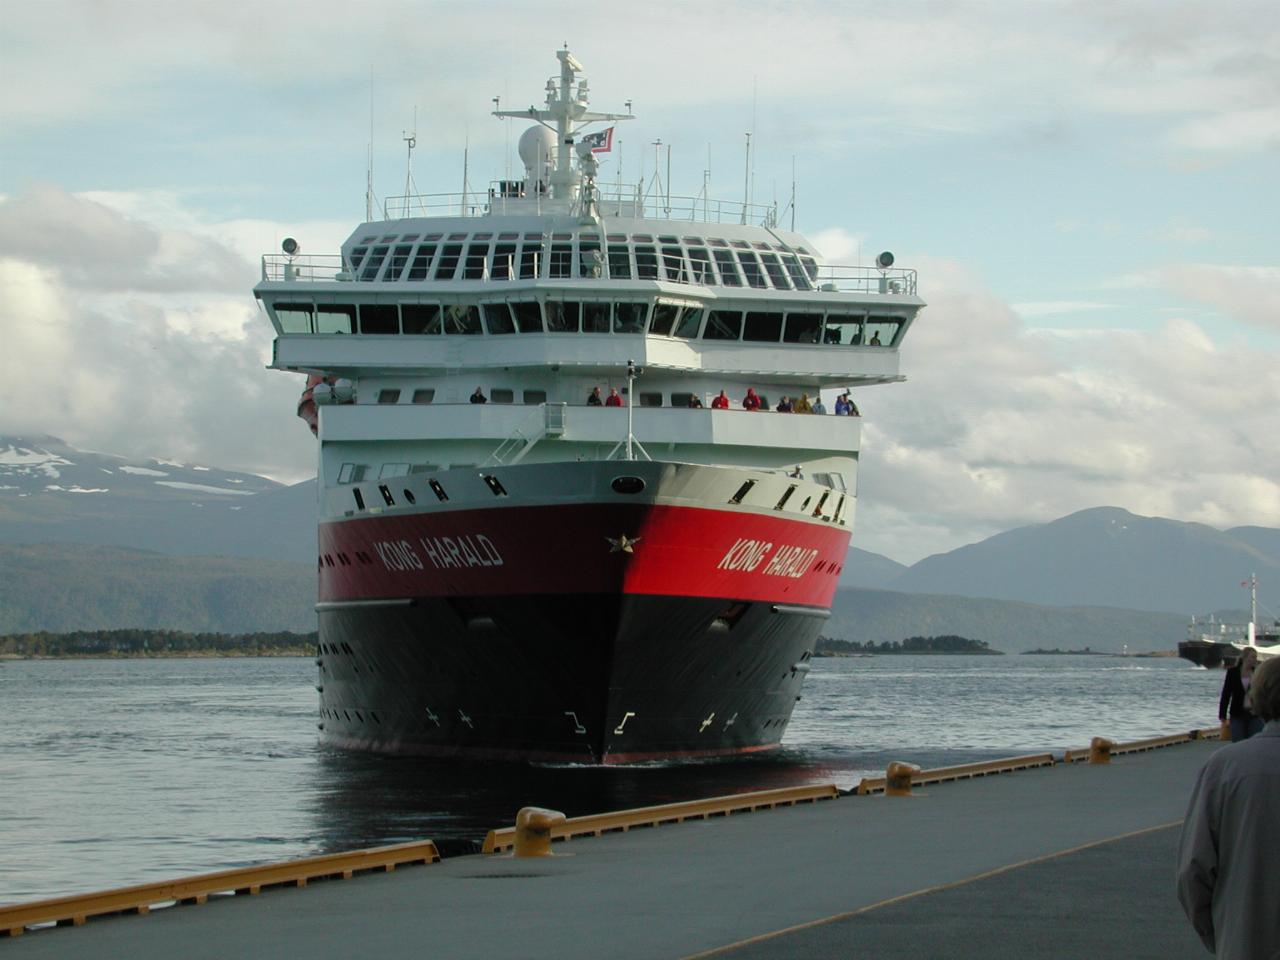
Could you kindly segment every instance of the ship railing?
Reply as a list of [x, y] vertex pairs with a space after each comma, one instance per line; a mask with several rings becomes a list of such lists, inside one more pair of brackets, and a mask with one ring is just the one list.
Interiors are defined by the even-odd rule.
[[340, 281], [353, 279], [345, 270], [345, 266], [341, 255], [300, 255], [290, 256], [278, 254], [262, 256], [262, 281]]
[[776, 227], [778, 223], [777, 204], [758, 204], [716, 199], [705, 196], [654, 195], [633, 191], [600, 189], [598, 193], [598, 211], [605, 217], [648, 219], [659, 219], [697, 223], [736, 224]]
[[843, 265], [821, 265], [813, 281], [818, 290], [826, 292], [843, 292], [916, 295], [917, 291], [917, 273], [914, 269]]

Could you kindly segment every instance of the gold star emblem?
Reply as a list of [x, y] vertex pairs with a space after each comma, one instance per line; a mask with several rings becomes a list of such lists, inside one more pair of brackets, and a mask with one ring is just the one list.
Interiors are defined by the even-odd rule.
[[629, 538], [624, 534], [617, 538], [605, 538], [611, 545], [610, 553], [624, 552], [629, 553], [634, 553], [633, 546], [639, 542], [642, 538], [641, 537]]

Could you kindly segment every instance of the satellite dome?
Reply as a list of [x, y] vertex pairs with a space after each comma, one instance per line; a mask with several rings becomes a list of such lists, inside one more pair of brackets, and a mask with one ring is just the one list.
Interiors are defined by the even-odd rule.
[[552, 160], [555, 141], [555, 131], [541, 125], [536, 125], [527, 129], [521, 136], [518, 143], [518, 152], [525, 169], [527, 179], [543, 180]]

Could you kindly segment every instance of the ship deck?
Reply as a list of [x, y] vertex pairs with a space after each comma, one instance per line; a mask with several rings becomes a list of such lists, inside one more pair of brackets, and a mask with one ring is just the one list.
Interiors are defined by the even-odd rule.
[[329, 957], [644, 958], [712, 955], [739, 958], [829, 956], [1023, 958], [1072, 956], [1199, 957], [1205, 953], [1175, 902], [1173, 874], [1179, 826], [1197, 771], [1219, 743], [1195, 740], [1178, 746], [1116, 757], [1109, 765], [1066, 764], [915, 788], [911, 797], [865, 796], [559, 842], [552, 858], [469, 855], [396, 872], [213, 901], [204, 906], [95, 920], [81, 927], [33, 932], [5, 943], [8, 958]]

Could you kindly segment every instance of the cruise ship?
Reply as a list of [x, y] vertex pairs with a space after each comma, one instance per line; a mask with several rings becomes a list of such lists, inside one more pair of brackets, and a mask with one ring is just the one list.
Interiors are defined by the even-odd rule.
[[[524, 176], [460, 194], [389, 197], [331, 256], [306, 255], [292, 237], [264, 261], [255, 294], [275, 330], [272, 369], [308, 376], [299, 411], [318, 437], [319, 723], [323, 743], [391, 754], [602, 764], [741, 754], [778, 747], [800, 693], [848, 551], [858, 485], [861, 387], [899, 382], [899, 347], [921, 308], [916, 275], [884, 252], [869, 266], [829, 266], [805, 237], [781, 225], [777, 206], [672, 196], [666, 189], [605, 183], [599, 167], [617, 125], [632, 114], [592, 111], [582, 64], [564, 48], [541, 105], [494, 115], [531, 121], [518, 143]], [[800, 411], [825, 397], [826, 413], [778, 412], [785, 396]]]

